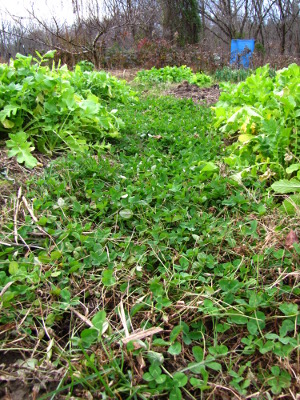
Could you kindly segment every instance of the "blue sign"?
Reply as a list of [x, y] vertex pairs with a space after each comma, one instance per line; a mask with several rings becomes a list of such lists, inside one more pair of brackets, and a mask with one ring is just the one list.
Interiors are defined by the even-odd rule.
[[254, 50], [255, 44], [255, 40], [253, 39], [244, 40], [240, 39], [233, 39], [231, 42], [231, 51], [230, 64], [234, 64], [238, 67], [240, 67], [249, 68], [252, 54]]

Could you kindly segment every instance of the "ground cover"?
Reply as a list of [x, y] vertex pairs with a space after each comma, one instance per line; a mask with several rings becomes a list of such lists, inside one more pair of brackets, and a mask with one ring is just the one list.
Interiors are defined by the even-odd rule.
[[1, 380], [0, 393], [13, 395], [18, 389], [25, 398], [55, 399], [73, 398], [146, 399], [150, 397], [171, 399], [234, 398], [295, 398], [299, 390], [299, 247], [297, 235], [299, 212], [297, 208], [289, 215], [277, 205], [284, 199], [272, 195], [270, 180], [261, 180], [253, 173], [236, 180], [236, 170], [224, 161], [232, 152], [226, 147], [229, 136], [225, 137], [214, 127], [214, 111], [190, 100], [158, 95], [153, 91], [124, 104], [117, 99], [107, 102], [107, 111], [118, 109], [117, 115], [122, 121], [119, 138], [110, 138], [105, 146], [90, 154], [69, 154], [52, 162], [42, 177], [33, 179], [2, 210], [0, 269], [1, 315]]

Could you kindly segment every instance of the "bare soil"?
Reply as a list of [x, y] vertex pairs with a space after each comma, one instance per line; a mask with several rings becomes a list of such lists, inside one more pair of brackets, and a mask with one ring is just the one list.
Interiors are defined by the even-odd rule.
[[55, 370], [50, 364], [45, 361], [39, 366], [35, 365], [34, 359], [26, 358], [23, 352], [11, 351], [6, 353], [2, 353], [2, 359], [3, 363], [0, 363], [0, 399], [7, 400], [36, 400], [43, 394], [48, 393], [56, 389], [63, 375], [62, 369]]
[[173, 95], [177, 98], [188, 98], [192, 99], [196, 103], [207, 105], [213, 105], [218, 101], [220, 94], [219, 85], [214, 85], [210, 87], [201, 88], [196, 85], [188, 83], [187, 81], [184, 81], [177, 86], [167, 91], [167, 94]]

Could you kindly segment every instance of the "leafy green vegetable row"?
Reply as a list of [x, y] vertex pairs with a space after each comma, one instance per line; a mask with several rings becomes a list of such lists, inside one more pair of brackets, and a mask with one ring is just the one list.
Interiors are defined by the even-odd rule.
[[259, 175], [261, 180], [267, 180], [274, 176], [282, 178], [300, 169], [299, 161], [300, 151], [299, 141], [300, 111], [300, 67], [292, 63], [289, 67], [273, 73], [267, 65], [256, 70], [256, 72], [238, 85], [224, 84], [220, 99], [215, 108], [215, 125], [225, 137], [234, 143], [228, 148], [229, 156], [224, 160], [230, 167], [238, 170], [240, 179], [250, 174], [254, 176]]
[[192, 84], [195, 84], [200, 87], [205, 86], [210, 86], [212, 82], [211, 77], [202, 73], [193, 73], [190, 68], [184, 65], [176, 68], [176, 66], [172, 67], [169, 66], [159, 69], [155, 67], [149, 70], [143, 70], [138, 72], [136, 79], [138, 82], [149, 83], [167, 82], [172, 83], [177, 83], [185, 80]]
[[99, 145], [106, 136], [114, 137], [119, 136], [119, 131], [122, 121], [115, 116], [115, 110], [109, 111], [105, 108], [108, 99], [113, 98], [123, 102], [129, 99], [133, 99], [134, 95], [124, 82], [119, 81], [105, 72], [82, 71], [79, 65], [74, 71], [69, 71], [66, 66], [55, 68], [54, 63], [51, 69], [48, 65], [55, 53], [51, 51], [42, 56], [38, 55], [38, 59], [31, 56], [26, 57], [18, 54], [10, 65], [0, 64], [0, 131], [11, 138], [7, 142], [10, 157], [16, 156], [19, 163], [25, 162], [26, 167], [32, 168], [37, 164], [37, 160], [31, 153], [36, 147], [41, 153], [50, 154], [67, 149], [74, 151], [81, 151], [89, 148], [90, 144]]

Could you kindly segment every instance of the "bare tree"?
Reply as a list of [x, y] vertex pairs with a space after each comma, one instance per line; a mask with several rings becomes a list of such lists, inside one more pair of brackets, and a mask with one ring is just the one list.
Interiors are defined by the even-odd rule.
[[249, 27], [249, 33], [255, 40], [259, 40], [263, 47], [265, 44], [265, 23], [274, 4], [276, 0], [251, 0], [251, 7]]
[[[68, 63], [73, 64], [79, 59], [86, 59], [93, 62], [96, 67], [100, 67], [101, 61], [105, 55], [108, 43], [113, 41], [116, 43], [121, 42], [125, 38], [130, 41], [131, 46], [134, 44], [135, 40], [146, 36], [151, 37], [157, 26], [157, 21], [159, 20], [160, 8], [159, 0], [90, 0], [86, 1], [80, 0], [71, 0], [73, 9], [73, 23], [64, 21], [56, 15], [52, 15], [46, 19], [41, 16], [33, 4], [31, 8], [27, 10], [28, 15], [31, 22], [28, 36], [35, 38], [37, 48], [54, 49], [58, 50], [58, 56], [66, 59]], [[12, 15], [15, 24], [24, 30], [28, 30], [27, 23], [21, 19]], [[3, 27], [2, 31], [3, 35], [5, 31]]]
[[280, 53], [284, 54], [286, 50], [286, 45], [288, 34], [291, 34], [291, 40], [293, 35], [293, 28], [295, 23], [299, 24], [299, 3], [294, 0], [275, 0], [274, 5], [271, 10], [270, 16], [276, 28], [277, 33], [280, 39]]
[[202, 8], [204, 13], [205, 19], [210, 23], [205, 25], [215, 36], [225, 43], [229, 43], [233, 39], [239, 38], [243, 37], [246, 25], [249, 15], [249, 10], [250, 0], [200, 0], [203, 1]]

